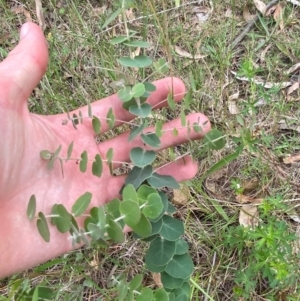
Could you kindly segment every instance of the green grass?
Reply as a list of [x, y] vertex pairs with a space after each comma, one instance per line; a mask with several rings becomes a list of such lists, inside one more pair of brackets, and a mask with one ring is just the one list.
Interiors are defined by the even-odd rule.
[[[245, 243], [240, 249], [234, 244], [225, 244], [230, 229], [239, 229], [238, 220], [240, 205], [235, 200], [236, 193], [230, 184], [233, 178], [245, 183], [256, 177], [259, 183], [252, 194], [264, 198], [281, 194], [285, 205], [297, 213], [299, 203], [298, 164], [286, 165], [281, 162], [280, 157], [299, 152], [299, 134], [290, 124], [299, 125], [299, 89], [287, 98], [286, 90], [262, 88], [254, 83], [237, 80], [230, 71], [240, 72], [249, 77], [258, 76], [264, 81], [281, 83], [290, 79], [286, 72], [300, 58], [300, 8], [286, 3], [284, 15], [284, 30], [280, 32], [273, 19], [265, 18], [258, 22], [236, 49], [232, 50], [230, 44], [244, 26], [242, 15], [244, 1], [213, 1], [213, 13], [201, 27], [193, 10], [198, 6], [190, 1], [182, 0], [180, 8], [175, 8], [175, 2], [168, 0], [137, 1], [137, 8], [133, 12], [135, 18], [144, 17], [128, 24], [129, 28], [137, 31], [139, 36], [154, 46], [144, 52], [155, 59], [165, 58], [171, 67], [169, 75], [181, 77], [188, 88], [193, 88], [193, 101], [186, 113], [200, 110], [208, 116], [213, 126], [221, 130], [226, 139], [226, 147], [220, 151], [210, 151], [200, 142], [191, 143], [174, 151], [178, 156], [189, 149], [199, 163], [199, 172], [197, 177], [189, 182], [190, 197], [187, 203], [175, 215], [185, 221], [186, 236], [196, 268], [193, 277], [191, 300], [299, 300], [299, 281], [296, 276], [286, 285], [277, 285], [273, 287], [261, 271], [249, 276], [246, 268], [253, 266], [259, 253]], [[117, 92], [109, 85], [122, 73], [134, 83], [151, 74], [153, 70], [133, 72], [120, 66], [116, 59], [129, 51], [122, 46], [114, 46], [109, 43], [110, 39], [125, 32], [124, 24], [116, 20], [107, 31], [101, 28], [108, 16], [118, 8], [118, 1], [111, 1], [103, 14], [94, 9], [103, 5], [108, 1], [51, 0], [43, 4], [47, 27], [45, 33], [48, 42], [50, 63], [46, 75], [33, 93], [29, 101], [30, 111], [41, 114], [55, 114], [69, 111]], [[135, 274], [145, 271], [143, 266], [143, 245], [133, 241], [129, 235], [125, 244], [111, 246], [107, 249], [91, 249], [83, 248], [38, 267], [0, 282], [0, 295], [8, 296], [17, 280], [24, 286], [42, 284], [58, 291], [57, 300], [116, 300], [116, 289], [108, 287], [111, 275], [126, 271], [130, 280]], [[0, 1], [1, 35], [10, 35], [5, 39], [0, 39], [0, 60], [4, 59], [18, 41], [18, 28], [25, 20], [24, 16], [11, 11], [16, 1]], [[226, 155], [234, 152], [243, 139], [249, 144], [239, 157], [201, 183], [201, 175]], [[295, 233], [298, 225], [290, 218], [286, 208], [282, 208], [277, 204], [267, 215], [261, 217], [263, 223], [271, 223], [271, 217], [286, 224], [290, 233]], [[240, 111], [239, 119], [228, 110], [228, 97], [239, 90], [237, 105]], [[174, 51], [173, 44], [191, 53], [206, 55], [203, 59], [194, 61], [180, 56]], [[288, 266], [299, 266], [298, 251], [287, 251]], [[34, 1], [22, 1], [34, 20], [36, 20]], [[176, 111], [162, 110], [164, 116], [178, 117], [181, 109], [179, 104]], [[152, 276], [145, 272], [144, 282], [145, 286], [155, 287]], [[278, 123], [285, 119], [290, 129], [281, 130]], [[254, 104], [262, 97], [267, 103], [257, 108]], [[161, 158], [167, 161], [171, 153], [163, 152]], [[262, 50], [271, 45], [262, 62]], [[280, 240], [285, 240], [285, 234], [273, 234]], [[229, 217], [228, 221], [220, 213], [220, 209]], [[245, 287], [255, 282], [246, 294]], [[226, 17], [224, 13], [232, 11], [232, 17]], [[157, 73], [150, 80], [161, 78]], [[203, 6], [210, 7], [208, 2], [203, 2]], [[250, 130], [250, 140], [245, 133]], [[299, 70], [293, 74], [299, 78]]]

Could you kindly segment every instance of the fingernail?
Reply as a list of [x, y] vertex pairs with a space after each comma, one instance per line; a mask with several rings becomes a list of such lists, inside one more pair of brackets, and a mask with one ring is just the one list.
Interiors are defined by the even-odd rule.
[[28, 23], [26, 23], [22, 26], [21, 30], [21, 34], [20, 35], [21, 39], [22, 39], [26, 36], [29, 31], [30, 27]]

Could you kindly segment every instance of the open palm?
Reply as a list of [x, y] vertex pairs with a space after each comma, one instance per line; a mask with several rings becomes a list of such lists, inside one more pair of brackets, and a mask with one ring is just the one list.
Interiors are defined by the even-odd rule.
[[[101, 178], [93, 177], [89, 167], [86, 173], [80, 173], [76, 160], [71, 160], [64, 164], [64, 177], [62, 177], [60, 165], [56, 162], [52, 171], [47, 170], [47, 162], [40, 158], [40, 151], [46, 149], [53, 152], [61, 145], [60, 157], [66, 157], [68, 146], [73, 141], [74, 145], [72, 158], [80, 158], [80, 154], [86, 149], [91, 159], [98, 153], [103, 157], [110, 148], [114, 149], [114, 162], [129, 162], [129, 152], [131, 148], [143, 144], [137, 139], [128, 143], [128, 132], [98, 144], [95, 141], [90, 119], [86, 118], [76, 131], [70, 122], [66, 125], [62, 125], [62, 120], [67, 119], [65, 115], [40, 116], [29, 112], [27, 106], [27, 99], [44, 74], [48, 63], [48, 56], [46, 42], [40, 28], [31, 22], [22, 27], [21, 40], [19, 44], [0, 65], [0, 123], [1, 133], [0, 158], [0, 278], [10, 274], [33, 266], [68, 251], [72, 249], [71, 241], [67, 239], [67, 235], [57, 233], [55, 229], [50, 229], [51, 235], [51, 243], [45, 243], [37, 232], [35, 223], [29, 222], [26, 216], [26, 209], [30, 195], [35, 194], [37, 199], [37, 210], [49, 214], [54, 203], [63, 203], [68, 210], [77, 198], [88, 190], [93, 194], [92, 206], [103, 204], [113, 198], [118, 196], [120, 189], [124, 183], [125, 176], [112, 177], [106, 166]], [[184, 85], [178, 78], [166, 78], [155, 83], [157, 89], [149, 99], [149, 103], [158, 107], [166, 105], [164, 101], [172, 88], [176, 96], [174, 101], [180, 101], [185, 91]], [[111, 107], [117, 120], [129, 121], [133, 116], [123, 109], [117, 95], [109, 97], [93, 103], [93, 114], [101, 118], [106, 116]], [[183, 160], [179, 160], [160, 169], [159, 173], [173, 175], [179, 182], [193, 177], [197, 171], [197, 164], [187, 157]], [[161, 149], [184, 142], [188, 139], [199, 139], [201, 134], [191, 133], [189, 137], [186, 130], [179, 130], [179, 136], [173, 137], [170, 130], [163, 135]], [[187, 116], [191, 123], [197, 121], [204, 123], [208, 119], [200, 113]], [[166, 128], [180, 127], [180, 121], [174, 120], [165, 125]], [[108, 131], [108, 125], [102, 121], [102, 132]], [[87, 108], [80, 108], [84, 116], [88, 116]], [[205, 133], [211, 128], [208, 122], [204, 129]], [[118, 163], [114, 163], [114, 168], [118, 168]], [[115, 125], [121, 125], [119, 121]]]

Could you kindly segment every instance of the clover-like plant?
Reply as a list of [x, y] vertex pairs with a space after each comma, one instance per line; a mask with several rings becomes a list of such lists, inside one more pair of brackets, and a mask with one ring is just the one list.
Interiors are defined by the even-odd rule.
[[[162, 121], [156, 122], [154, 131], [146, 130], [150, 123], [148, 118], [152, 113], [152, 107], [146, 102], [151, 93], [156, 90], [155, 86], [147, 80], [134, 84], [128, 83], [123, 78], [114, 85], [119, 87], [118, 96], [123, 103], [123, 107], [136, 117], [129, 135], [129, 142], [138, 137], [143, 141], [145, 148], [135, 147], [130, 150], [130, 157], [133, 167], [127, 177], [121, 193], [122, 199], [114, 199], [105, 205], [91, 208], [87, 214], [93, 195], [87, 191], [74, 202], [70, 212], [61, 204], [54, 204], [50, 216], [39, 211], [36, 218], [36, 200], [33, 194], [30, 199], [27, 210], [27, 215], [30, 220], [37, 219], [37, 227], [40, 234], [46, 242], [50, 242], [49, 222], [56, 227], [59, 232], [64, 233], [69, 232], [74, 246], [84, 243], [89, 246], [96, 244], [106, 246], [112, 241], [118, 243], [124, 242], [126, 238], [124, 227], [129, 226], [132, 230], [134, 237], [150, 245], [145, 255], [145, 265], [149, 271], [161, 274], [162, 288], [154, 290], [142, 286], [143, 275], [137, 275], [128, 283], [125, 276], [115, 277], [113, 281], [118, 289], [118, 301], [127, 300], [148, 301], [153, 300], [166, 301], [170, 300], [184, 301], [189, 299], [190, 291], [189, 280], [195, 266], [189, 253], [189, 247], [184, 238], [184, 225], [182, 221], [173, 217], [176, 208], [168, 201], [168, 196], [160, 189], [165, 187], [172, 188], [180, 188], [174, 177], [158, 174], [153, 167], [153, 163], [157, 157], [155, 151], [146, 149], [146, 147], [154, 149], [159, 147], [161, 143], [160, 139], [163, 133]], [[55, 151], [43, 150], [39, 153], [43, 159], [48, 161], [47, 167], [50, 171], [58, 160], [63, 172], [63, 164], [71, 160], [77, 160], [80, 172], [85, 173], [90, 159], [86, 150], [82, 152], [80, 158], [72, 158], [73, 142], [68, 147], [66, 158], [60, 157], [61, 145]], [[93, 115], [91, 105], [89, 105], [88, 116], [83, 116], [79, 110], [79, 116], [67, 114], [67, 119], [63, 121], [64, 125], [71, 121], [76, 130], [84, 118], [90, 118], [94, 132], [90, 135], [100, 135], [102, 122], [106, 121], [110, 129], [114, 127], [115, 117], [111, 108], [106, 117]], [[168, 70], [166, 61], [161, 59], [153, 63], [150, 57], [144, 55], [134, 56], [120, 57], [118, 61], [122, 66], [132, 68], [146, 68], [153, 64], [155, 71], [162, 73]], [[130, 48], [135, 47], [150, 47], [149, 42], [137, 40], [135, 32], [131, 31], [126, 27], [127, 35], [112, 38], [111, 45], [122, 44]], [[94, 176], [101, 177], [104, 163], [108, 165], [112, 174], [113, 170], [113, 149], [109, 149], [104, 159], [99, 153], [93, 158], [92, 171]], [[181, 114], [181, 122], [183, 127], [190, 131], [200, 132], [204, 125], [196, 123], [191, 125], [186, 121], [185, 114]], [[110, 16], [104, 26], [105, 27], [127, 8], [133, 5], [133, 1], [121, 1], [122, 7]], [[212, 137], [206, 136], [207, 141], [212, 143], [212, 147], [216, 148], [214, 143], [221, 138], [214, 131]], [[171, 90], [167, 100], [171, 109], [175, 109], [175, 104]], [[79, 227], [76, 219], [81, 216], [85, 217], [83, 229]], [[191, 92], [185, 98], [186, 103], [190, 102]], [[175, 136], [178, 132], [178, 128], [172, 129]], [[223, 142], [217, 142], [223, 147]]]

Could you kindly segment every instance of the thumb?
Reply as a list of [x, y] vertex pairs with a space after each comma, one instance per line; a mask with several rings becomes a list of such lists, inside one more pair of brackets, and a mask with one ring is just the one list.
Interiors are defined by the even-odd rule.
[[35, 87], [40, 81], [46, 70], [48, 62], [48, 55], [47, 44], [42, 31], [36, 24], [30, 22], [24, 24], [21, 29], [21, 38], [19, 44], [10, 52], [8, 56], [0, 65], [0, 85], [6, 93], [3, 98], [13, 103], [21, 101], [26, 101]]

